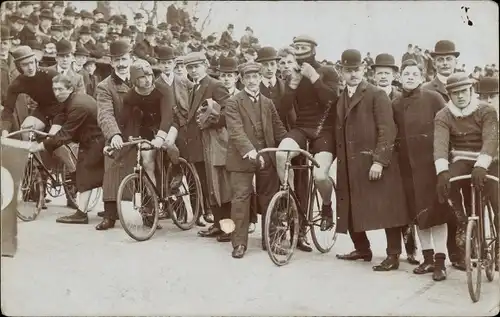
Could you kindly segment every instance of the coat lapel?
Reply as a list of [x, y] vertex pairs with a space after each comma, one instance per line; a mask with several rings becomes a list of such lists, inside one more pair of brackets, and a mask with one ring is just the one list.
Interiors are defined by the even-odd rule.
[[190, 105], [189, 114], [188, 119], [191, 119], [194, 115], [200, 104], [201, 100], [203, 97], [208, 86], [209, 81], [208, 76], [207, 74], [206, 76], [201, 82], [199, 87], [195, 92], [194, 90], [194, 86], [191, 90], [190, 99], [192, 98], [193, 102]]
[[[241, 107], [247, 114], [254, 128], [255, 128], [257, 121], [256, 115], [257, 115], [254, 107], [247, 93], [245, 92], [244, 91], [244, 95], [240, 97], [241, 103]], [[260, 103], [262, 96], [262, 94], [259, 98], [259, 103]]]
[[364, 96], [364, 92], [366, 89], [367, 85], [366, 81], [363, 80], [358, 86], [353, 96], [352, 97], [348, 107], [345, 113], [345, 115], [344, 119], [346, 119], [353, 108], [357, 106], [360, 103]]
[[436, 76], [433, 80], [433, 85], [437, 91], [439, 91], [441, 94], [446, 95], [448, 94], [445, 87], [443, 83], [442, 84]]

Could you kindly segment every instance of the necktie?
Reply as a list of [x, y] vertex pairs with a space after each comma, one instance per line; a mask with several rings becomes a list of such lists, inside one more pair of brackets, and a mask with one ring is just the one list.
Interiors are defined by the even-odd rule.
[[190, 101], [191, 105], [194, 101], [195, 94], [197, 89], [198, 89], [199, 85], [198, 83], [195, 83], [192, 89], [191, 102]]

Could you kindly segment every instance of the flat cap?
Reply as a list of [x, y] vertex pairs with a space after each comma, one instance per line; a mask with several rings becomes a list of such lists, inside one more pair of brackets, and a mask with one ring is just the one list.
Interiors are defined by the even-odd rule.
[[208, 61], [207, 60], [205, 54], [204, 54], [200, 52], [192, 52], [188, 54], [187, 54], [184, 59], [184, 63], [186, 66], [192, 64], [200, 63]]
[[471, 79], [469, 79], [467, 75], [465, 73], [461, 72], [457, 72], [448, 77], [446, 84], [446, 89], [449, 91], [453, 91], [457, 89], [455, 88], [459, 88], [465, 86], [469, 86], [471, 87], [473, 83]]
[[242, 76], [248, 73], [259, 72], [261, 71], [261, 66], [259, 63], [251, 61], [252, 62], [247, 62], [241, 65], [239, 69], [240, 73]]
[[318, 45], [315, 39], [310, 36], [306, 35], [300, 35], [293, 38], [293, 43], [308, 43], [313, 45], [316, 46]]

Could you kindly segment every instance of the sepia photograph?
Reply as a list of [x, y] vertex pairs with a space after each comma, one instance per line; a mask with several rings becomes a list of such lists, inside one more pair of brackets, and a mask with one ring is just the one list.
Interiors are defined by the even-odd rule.
[[0, 67], [1, 313], [6, 316], [494, 316], [500, 313], [499, 108], [499, 5], [493, 1], [5, 1], [0, 4]]

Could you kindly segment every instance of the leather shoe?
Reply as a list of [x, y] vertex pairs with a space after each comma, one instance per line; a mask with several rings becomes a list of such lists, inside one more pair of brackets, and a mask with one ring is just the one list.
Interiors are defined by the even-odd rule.
[[407, 256], [407, 262], [413, 265], [418, 265], [421, 263], [417, 260], [416, 259], [414, 254], [410, 254], [408, 255]]
[[87, 213], [85, 213], [79, 210], [77, 210], [74, 214], [57, 218], [56, 221], [57, 223], [76, 224], [88, 224], [88, 218]]
[[107, 230], [111, 228], [114, 228], [115, 222], [115, 220], [109, 218], [105, 218], [96, 226], [96, 230], [102, 231], [100, 230]]
[[246, 250], [246, 247], [243, 245], [239, 245], [235, 247], [232, 252], [232, 257], [235, 258], [243, 258], [244, 254]]
[[373, 266], [373, 270], [376, 271], [386, 271], [397, 270], [399, 267], [399, 255], [388, 255], [379, 265]]
[[214, 222], [214, 218], [212, 213], [210, 210], [204, 214], [203, 217], [204, 221], [208, 223], [213, 224]]
[[304, 252], [312, 252], [312, 249], [308, 242], [306, 237], [303, 236], [298, 238], [297, 246], [297, 250], [298, 249]]
[[452, 266], [457, 269], [461, 271], [466, 271], [466, 268], [464, 260], [459, 260], [461, 261], [456, 261], [452, 262]]
[[355, 250], [347, 254], [339, 255], [335, 256], [339, 259], [352, 261], [361, 259], [369, 263], [372, 259], [372, 254], [371, 250], [363, 251], [357, 250]]
[[199, 227], [204, 227], [206, 226], [205, 223], [204, 224], [201, 220], [201, 217], [199, 217], [196, 221], [196, 225]]
[[198, 232], [198, 236], [205, 237], [217, 237], [217, 236], [222, 234], [223, 232], [222, 230], [216, 227], [214, 226], [216, 225], [212, 225], [206, 230], [202, 230]]
[[231, 240], [231, 234], [229, 233], [223, 233], [219, 235], [218, 234], [217, 238], [216, 238], [218, 242], [230, 242]]

